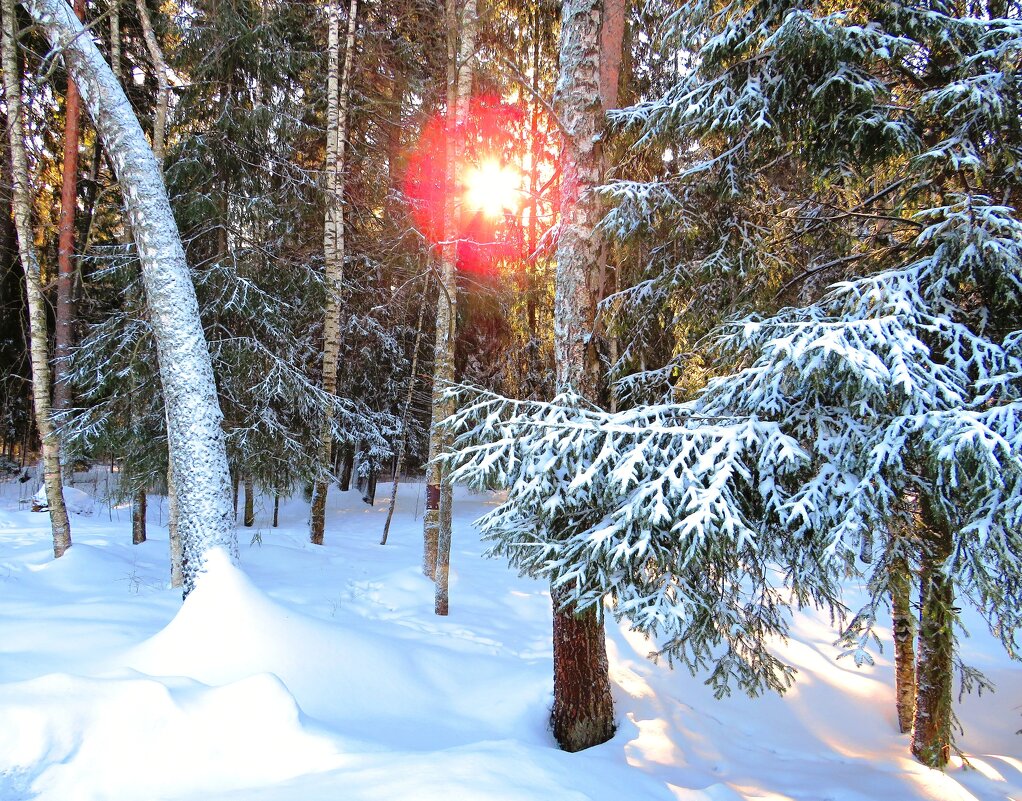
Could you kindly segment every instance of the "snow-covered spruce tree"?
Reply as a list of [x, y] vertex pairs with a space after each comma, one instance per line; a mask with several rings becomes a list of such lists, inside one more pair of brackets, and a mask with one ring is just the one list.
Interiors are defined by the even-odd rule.
[[210, 548], [219, 546], [236, 555], [237, 544], [230, 513], [225, 445], [211, 364], [178, 231], [173, 218], [158, 165], [118, 81], [78, 19], [62, 0], [31, 0], [24, 5], [61, 55], [105, 144], [120, 183], [139, 254], [148, 307], [157, 345], [175, 475], [182, 478], [178, 495], [179, 523], [184, 549], [184, 592], [190, 592]]
[[[775, 298], [793, 294], [804, 302], [814, 300], [825, 280], [896, 271], [949, 248], [942, 235], [971, 241], [960, 215], [991, 223], [974, 222], [980, 240], [1012, 243], [1015, 213], [1009, 208], [1019, 185], [1017, 167], [1021, 143], [1016, 62], [1020, 46], [1017, 5], [1001, 4], [983, 10], [949, 4], [855, 4], [838, 13], [821, 4], [763, 3], [748, 8], [700, 2], [683, 5], [667, 28], [674, 40], [667, 52], [689, 52], [691, 69], [659, 97], [616, 115], [640, 137], [640, 145], [690, 154], [676, 169], [652, 182], [621, 182], [608, 190], [622, 202], [607, 223], [620, 232], [664, 220], [680, 220], [690, 258], [653, 274], [652, 287], [664, 289], [660, 314], [688, 305], [704, 291], [677, 291], [679, 274], [704, 284], [705, 264], [740, 265], [729, 273], [776, 288]], [[942, 646], [931, 638], [947, 630], [940, 608], [951, 605], [939, 578], [946, 569], [923, 565], [919, 707], [916, 711], [913, 751], [929, 765], [947, 761], [950, 725], [950, 685], [944, 661], [934, 668], [931, 655], [948, 656], [949, 639]], [[980, 266], [977, 275], [939, 260], [934, 268], [948, 285], [928, 297], [932, 311], [963, 323], [978, 336], [1002, 347], [1019, 324], [1016, 303], [991, 274], [1011, 274], [1010, 254], [1001, 267]], [[863, 541], [865, 557], [873, 547], [884, 549], [889, 567], [914, 564], [908, 557], [921, 545], [935, 565], [946, 560], [932, 548], [948, 548], [947, 518], [919, 492], [900, 500], [914, 511], [903, 525], [892, 519], [884, 530], [917, 531], [907, 542], [900, 537]], [[902, 727], [912, 711], [903, 707], [911, 675], [904, 569], [894, 569], [889, 581], [893, 598]], [[705, 225], [708, 185], [713, 202], [754, 223], [745, 227]], [[633, 293], [635, 311], [642, 309], [650, 286], [641, 283]], [[677, 253], [678, 243], [669, 239], [660, 245], [664, 252]], [[941, 347], [934, 337], [920, 337], [925, 347]], [[962, 318], [944, 309], [945, 302], [962, 311]]]

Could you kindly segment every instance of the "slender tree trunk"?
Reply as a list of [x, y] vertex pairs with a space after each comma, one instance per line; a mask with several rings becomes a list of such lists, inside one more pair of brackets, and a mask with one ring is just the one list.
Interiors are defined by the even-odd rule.
[[13, 0], [3, 0], [2, 54], [4, 91], [7, 103], [8, 129], [12, 168], [12, 203], [20, 256], [25, 275], [30, 325], [30, 352], [33, 378], [32, 393], [37, 428], [41, 439], [44, 480], [52, 532], [54, 556], [59, 559], [72, 544], [70, 526], [63, 498], [59, 438], [50, 417], [50, 376], [45, 303], [41, 286], [40, 266], [34, 246], [31, 224], [31, 198], [21, 105], [20, 72], [17, 55], [17, 24]]
[[146, 522], [147, 500], [146, 490], [144, 488], [137, 491], [133, 499], [132, 508], [132, 543], [136, 545], [146, 541]]
[[429, 284], [428, 277], [424, 284], [422, 301], [419, 310], [410, 371], [409, 384], [402, 416], [402, 426], [397, 451], [387, 517], [380, 544], [384, 546], [387, 542], [392, 519], [396, 505], [396, 500], [400, 476], [404, 463], [407, 440], [407, 433], [415, 386], [419, 352], [423, 332], [424, 314]]
[[272, 522], [272, 527], [276, 528], [279, 524], [279, 518], [280, 496], [279, 494], [275, 494], [274, 497], [273, 513]]
[[178, 508], [176, 483], [172, 461], [167, 470], [168, 494], [168, 531], [170, 551], [171, 573], [171, 587], [176, 588], [183, 586], [183, 555], [182, 544], [178, 522]]
[[424, 571], [435, 580], [435, 613], [446, 616], [449, 611], [449, 576], [453, 488], [437, 458], [447, 449], [448, 439], [439, 424], [453, 411], [451, 402], [443, 399], [443, 395], [455, 379], [454, 360], [457, 313], [457, 268], [460, 208], [458, 204], [463, 151], [462, 140], [468, 119], [471, 94], [477, 23], [477, 0], [466, 0], [459, 24], [455, 2], [449, 0], [446, 7], [448, 26], [448, 122], [444, 224], [444, 243], [441, 250], [440, 289], [438, 293], [430, 442], [427, 475], [426, 513], [424, 523]]
[[354, 448], [345, 445], [342, 449], [342, 465], [338, 484], [340, 491], [345, 492], [349, 491], [354, 467]]
[[[57, 294], [55, 308], [54, 373], [53, 409], [57, 412], [64, 412], [71, 407], [71, 388], [67, 376], [70, 356], [73, 343], [75, 222], [77, 206], [79, 127], [81, 106], [79, 92], [74, 80], [68, 77], [65, 101], [65, 123], [60, 214], [58, 220], [58, 263]], [[74, 12], [80, 20], [84, 20], [85, 8], [84, 0], [74, 0]]]
[[948, 526], [942, 521], [926, 520], [930, 525], [923, 540], [920, 605], [919, 648], [917, 670], [917, 690], [913, 734], [911, 749], [914, 756], [930, 768], [942, 768], [950, 759], [953, 693], [952, 688], [954, 644], [954, 593], [952, 580], [945, 572], [945, 564], [952, 552], [952, 538]]
[[[332, 4], [328, 9], [329, 22], [328, 43], [328, 106], [326, 172], [327, 208], [324, 235], [325, 272], [327, 291], [324, 331], [322, 389], [329, 395], [336, 395], [340, 348], [341, 299], [345, 251], [344, 184], [348, 107], [351, 76], [353, 68], [357, 4], [356, 0], [350, 0], [343, 67], [339, 71], [340, 15], [338, 7]], [[324, 544], [325, 512], [329, 481], [324, 477], [314, 483], [310, 524], [310, 541], [314, 544]], [[333, 440], [332, 420], [329, 414], [320, 435], [320, 464], [329, 466]]]
[[[558, 392], [572, 389], [591, 400], [596, 400], [596, 362], [587, 348], [594, 326], [593, 294], [589, 282], [598, 266], [600, 244], [596, 229], [601, 215], [594, 189], [600, 182], [602, 160], [599, 145], [604, 123], [600, 94], [600, 41], [602, 0], [564, 0], [562, 11], [559, 78], [553, 104], [563, 127], [560, 232], [557, 248], [554, 337]], [[615, 731], [603, 621], [595, 607], [580, 611], [552, 587], [555, 680], [552, 719], [554, 735], [564, 750], [577, 751], [607, 741]]]
[[244, 517], [243, 522], [245, 527], [250, 527], [254, 526], [255, 519], [254, 510], [254, 482], [251, 476], [246, 476], [244, 483]]
[[162, 166], [164, 160], [165, 150], [166, 128], [169, 104], [169, 90], [168, 69], [158, 40], [153, 27], [146, 0], [136, 0], [136, 6], [147, 49], [155, 71], [158, 86], [157, 107], [155, 111], [152, 141], [152, 149], [157, 162]]
[[240, 482], [240, 477], [239, 472], [235, 471], [231, 473], [231, 484], [232, 502], [233, 520], [237, 522], [238, 516], [238, 510]]
[[896, 683], [896, 705], [900, 732], [911, 733], [915, 712], [916, 679], [915, 670], [915, 650], [914, 646], [915, 628], [910, 607], [912, 583], [910, 568], [904, 557], [896, 557], [891, 560], [889, 571], [892, 602], [892, 614]]
[[119, 82], [76, 17], [62, 0], [25, 0], [25, 6], [62, 56], [109, 154], [122, 189], [125, 206], [141, 262], [150, 320], [153, 329], [167, 413], [169, 441], [176, 476], [188, 478], [179, 485], [179, 522], [183, 545], [184, 592], [187, 596], [204, 567], [207, 551], [222, 546], [233, 558], [237, 558], [237, 539], [231, 516], [225, 440], [211, 362], [184, 253], [158, 165]]

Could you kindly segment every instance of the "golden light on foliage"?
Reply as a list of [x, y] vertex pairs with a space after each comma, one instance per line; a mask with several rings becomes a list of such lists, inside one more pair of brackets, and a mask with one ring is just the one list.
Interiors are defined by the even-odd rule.
[[489, 159], [468, 170], [465, 177], [465, 188], [464, 201], [469, 210], [479, 212], [490, 218], [501, 218], [506, 211], [514, 212], [519, 209], [521, 198], [521, 175], [517, 170], [494, 159]]

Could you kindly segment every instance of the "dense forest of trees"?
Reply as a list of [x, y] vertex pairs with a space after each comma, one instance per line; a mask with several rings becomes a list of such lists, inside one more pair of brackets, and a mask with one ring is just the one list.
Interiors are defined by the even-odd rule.
[[[605, 612], [653, 636], [665, 658], [702, 672], [718, 694], [785, 690], [796, 679], [769, 648], [801, 606], [829, 609], [855, 662], [870, 661], [876, 626], [893, 621], [902, 731], [913, 731], [912, 753], [932, 768], [946, 764], [953, 746], [955, 668], [965, 689], [985, 684], [957, 655], [960, 606], [976, 607], [1013, 656], [1022, 622], [1022, 6], [1001, 0], [850, 1], [846, 6], [789, 0], [3, 0], [3, 101], [0, 104], [0, 466], [14, 474], [42, 461], [57, 558], [74, 537], [61, 501], [61, 485], [81, 462], [117, 466], [120, 498], [135, 506], [134, 542], [144, 542], [146, 495], [171, 499], [171, 576], [187, 595], [213, 546], [237, 553], [235, 522], [251, 527], [253, 498], [308, 493], [311, 543], [330, 538], [330, 488], [358, 486], [368, 503], [401, 471], [426, 476], [423, 571], [436, 582], [436, 613], [446, 614], [453, 481], [505, 490], [507, 499], [479, 524], [511, 566], [549, 581], [554, 602], [554, 734], [567, 751], [606, 741], [615, 730], [603, 626]], [[846, 609], [841, 587], [851, 578], [869, 586], [863, 609]]]

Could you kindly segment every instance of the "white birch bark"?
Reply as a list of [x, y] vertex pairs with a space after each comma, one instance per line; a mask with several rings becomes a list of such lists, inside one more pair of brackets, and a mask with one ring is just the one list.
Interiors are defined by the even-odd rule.
[[457, 21], [454, 1], [447, 3], [449, 34], [448, 117], [454, 124], [449, 127], [447, 142], [444, 236], [440, 264], [440, 291], [437, 298], [434, 368], [426, 511], [424, 519], [424, 573], [435, 581], [435, 613], [447, 616], [449, 604], [449, 568], [453, 488], [436, 459], [448, 446], [448, 440], [438, 426], [453, 410], [450, 403], [442, 400], [442, 394], [455, 381], [454, 352], [456, 339], [458, 220], [459, 176], [464, 149], [461, 140], [468, 118], [473, 76], [472, 64], [477, 26], [477, 0], [467, 0], [459, 25]]
[[[599, 261], [600, 245], [597, 229], [601, 211], [594, 191], [601, 178], [600, 139], [605, 125], [600, 90], [601, 35], [603, 4], [601, 0], [565, 0], [562, 10], [559, 74], [553, 105], [562, 125], [562, 166], [560, 223], [555, 284], [555, 318], [554, 341], [558, 393], [571, 388], [590, 400], [596, 399], [598, 365], [589, 348], [595, 311], [590, 283]], [[604, 742], [613, 735], [614, 725], [603, 621], [594, 607], [580, 612], [573, 604], [563, 602], [563, 591], [553, 587], [554, 703], [551, 716], [555, 736], [563, 750], [576, 751]]]
[[36, 424], [41, 438], [44, 481], [52, 532], [54, 556], [59, 559], [72, 544], [70, 526], [63, 497], [60, 458], [60, 441], [50, 416], [50, 391], [51, 377], [47, 341], [46, 310], [41, 285], [40, 266], [34, 244], [31, 225], [31, 198], [21, 105], [20, 71], [18, 67], [16, 18], [13, 0], [3, 0], [2, 56], [4, 91], [7, 103], [8, 130], [12, 167], [12, 204], [20, 257], [25, 274], [30, 326], [30, 357], [33, 377], [32, 392]]
[[[327, 290], [324, 330], [322, 389], [329, 394], [336, 395], [340, 350], [341, 302], [345, 249], [344, 226], [344, 182], [348, 110], [351, 76], [353, 69], [357, 0], [350, 0], [343, 69], [339, 70], [340, 10], [335, 4], [328, 8], [328, 95], [326, 173], [326, 215], [324, 233], [325, 274]], [[310, 524], [310, 541], [314, 544], [323, 544], [325, 525], [325, 510], [329, 481], [321, 480], [314, 483]], [[331, 465], [332, 433], [332, 420], [328, 418], [324, 424], [320, 440], [320, 464]]]
[[136, 5], [147, 49], [156, 74], [158, 90], [157, 107], [154, 116], [154, 124], [152, 140], [152, 151], [162, 170], [165, 152], [166, 127], [169, 104], [169, 71], [153, 27], [146, 0], [136, 0]]
[[25, 5], [54, 48], [61, 51], [69, 73], [77, 83], [94, 124], [106, 146], [119, 182], [140, 261], [150, 320], [156, 342], [168, 423], [168, 434], [175, 476], [181, 479], [178, 488], [179, 528], [182, 540], [184, 593], [189, 594], [211, 548], [221, 547], [237, 559], [237, 540], [231, 517], [226, 449], [211, 362], [201, 325], [198, 306], [179, 235], [162, 180], [160, 168], [119, 83], [94, 42], [63, 0], [25, 0]]

